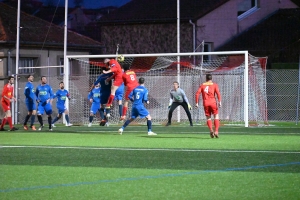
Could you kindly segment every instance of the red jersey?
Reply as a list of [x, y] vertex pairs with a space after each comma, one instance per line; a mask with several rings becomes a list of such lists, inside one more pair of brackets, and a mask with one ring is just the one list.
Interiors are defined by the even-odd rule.
[[203, 106], [211, 105], [212, 104], [216, 104], [216, 101], [215, 94], [217, 95], [219, 103], [221, 100], [221, 96], [219, 90], [219, 88], [217, 84], [212, 82], [213, 81], [210, 81], [202, 83], [196, 93], [195, 98], [196, 103], [198, 103], [199, 99], [200, 92], [201, 94], [202, 92]]
[[133, 88], [133, 89], [139, 85], [137, 79], [135, 72], [131, 70], [126, 70], [128, 71], [124, 72], [122, 77], [123, 79], [124, 85], [128, 87], [126, 88]]
[[[13, 92], [14, 88], [13, 85], [12, 85], [8, 83], [5, 85], [4, 85], [2, 93], [2, 101], [4, 101], [8, 103], [10, 103], [10, 100], [8, 100], [12, 98], [13, 98]], [[9, 99], [8, 99], [4, 98], [4, 96], [8, 97]]]

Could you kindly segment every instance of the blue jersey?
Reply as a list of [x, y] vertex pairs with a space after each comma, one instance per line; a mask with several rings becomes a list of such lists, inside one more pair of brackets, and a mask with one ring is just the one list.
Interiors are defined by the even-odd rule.
[[68, 96], [70, 96], [68, 91], [64, 89], [62, 90], [63, 89], [59, 89], [54, 96], [55, 99], [57, 96], [57, 101], [56, 103], [57, 107], [61, 107], [64, 106], [66, 99], [70, 97]]
[[100, 103], [100, 88], [96, 88], [92, 89], [92, 90], [88, 95], [88, 99], [93, 99], [93, 102], [98, 103]]
[[130, 98], [133, 102], [133, 106], [136, 106], [143, 105], [143, 103], [148, 101], [148, 90], [143, 86], [140, 85], [134, 89], [133, 90], [129, 95], [129, 100]]
[[112, 81], [110, 81], [107, 83], [106, 84], [105, 80], [113, 75], [112, 73], [107, 73], [109, 74], [101, 74], [94, 83], [94, 85], [97, 85], [99, 82], [101, 86], [101, 90], [100, 88], [101, 93], [108, 91], [110, 92], [111, 91]]
[[25, 86], [24, 93], [25, 97], [26, 97], [25, 101], [27, 102], [25, 103], [34, 102], [36, 101], [36, 96], [34, 92], [34, 87], [32, 83], [31, 82], [27, 82]]
[[53, 96], [53, 92], [51, 86], [47, 84], [43, 85], [41, 85], [37, 86], [35, 94], [36, 94], [37, 99], [41, 102], [45, 102], [49, 99], [52, 99], [54, 95]]

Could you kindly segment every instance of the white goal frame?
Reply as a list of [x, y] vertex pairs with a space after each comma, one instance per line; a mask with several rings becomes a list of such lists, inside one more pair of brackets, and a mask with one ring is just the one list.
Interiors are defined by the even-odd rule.
[[[128, 57], [139, 57], [172, 56], [178, 56], [180, 59], [180, 56], [195, 56], [216, 55], [244, 55], [245, 60], [244, 61], [245, 65], [244, 70], [244, 81], [243, 85], [244, 95], [244, 121], [245, 127], [249, 127], [249, 109], [248, 104], [249, 106], [249, 102], [248, 95], [249, 97], [248, 88], [248, 83], [249, 85], [248, 77], [249, 79], [248, 69], [249, 61], [248, 63], [249, 56], [248, 51], [221, 51], [217, 52], [199, 52], [177, 53], [167, 53], [145, 54], [122, 54], [125, 58]], [[69, 65], [69, 61], [70, 59], [81, 58], [115, 58], [117, 54], [111, 54], [107, 55], [67, 55], [66, 57], [68, 62], [64, 65], [64, 77], [65, 89], [69, 90], [69, 74], [70, 70]], [[180, 80], [180, 73], [177, 73], [177, 79]], [[69, 102], [67, 102], [66, 105], [67, 109], [69, 109]]]

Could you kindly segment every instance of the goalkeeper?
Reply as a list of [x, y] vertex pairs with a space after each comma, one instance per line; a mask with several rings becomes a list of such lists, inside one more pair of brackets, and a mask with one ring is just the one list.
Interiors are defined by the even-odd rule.
[[170, 92], [170, 101], [169, 106], [168, 121], [166, 125], [167, 126], [171, 125], [172, 114], [175, 109], [180, 105], [183, 107], [188, 117], [190, 124], [190, 126], [193, 126], [193, 124], [190, 111], [192, 108], [188, 101], [187, 97], [184, 91], [180, 88], [179, 87], [179, 83], [177, 81], [173, 82], [173, 88]]

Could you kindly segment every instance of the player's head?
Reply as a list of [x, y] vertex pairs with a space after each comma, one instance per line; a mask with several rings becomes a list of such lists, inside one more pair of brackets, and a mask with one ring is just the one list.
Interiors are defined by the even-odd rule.
[[109, 64], [110, 60], [111, 59], [106, 58], [105, 60], [104, 58], [104, 63], [108, 69], [110, 66]]
[[47, 83], [47, 79], [46, 76], [42, 76], [41, 78], [41, 82], [42, 84], [46, 84]]
[[100, 83], [97, 84], [93, 87], [98, 88], [100, 87]]
[[142, 76], [141, 79], [140, 77], [138, 82], [140, 83], [138, 84], [144, 84], [145, 80]]
[[11, 84], [15, 83], [14, 82], [14, 76], [9, 76], [8, 78], [8, 82]]
[[206, 74], [206, 81], [208, 81], [212, 80], [212, 75], [210, 74]]
[[34, 76], [32, 75], [28, 75], [27, 78], [29, 82], [33, 82], [34, 78]]
[[126, 71], [130, 69], [130, 65], [128, 64], [123, 64], [122, 67], [124, 71]]
[[60, 82], [59, 85], [60, 89], [64, 89], [64, 82]]
[[174, 81], [173, 84], [174, 89], [180, 88], [179, 87], [179, 82], [178, 81]]

